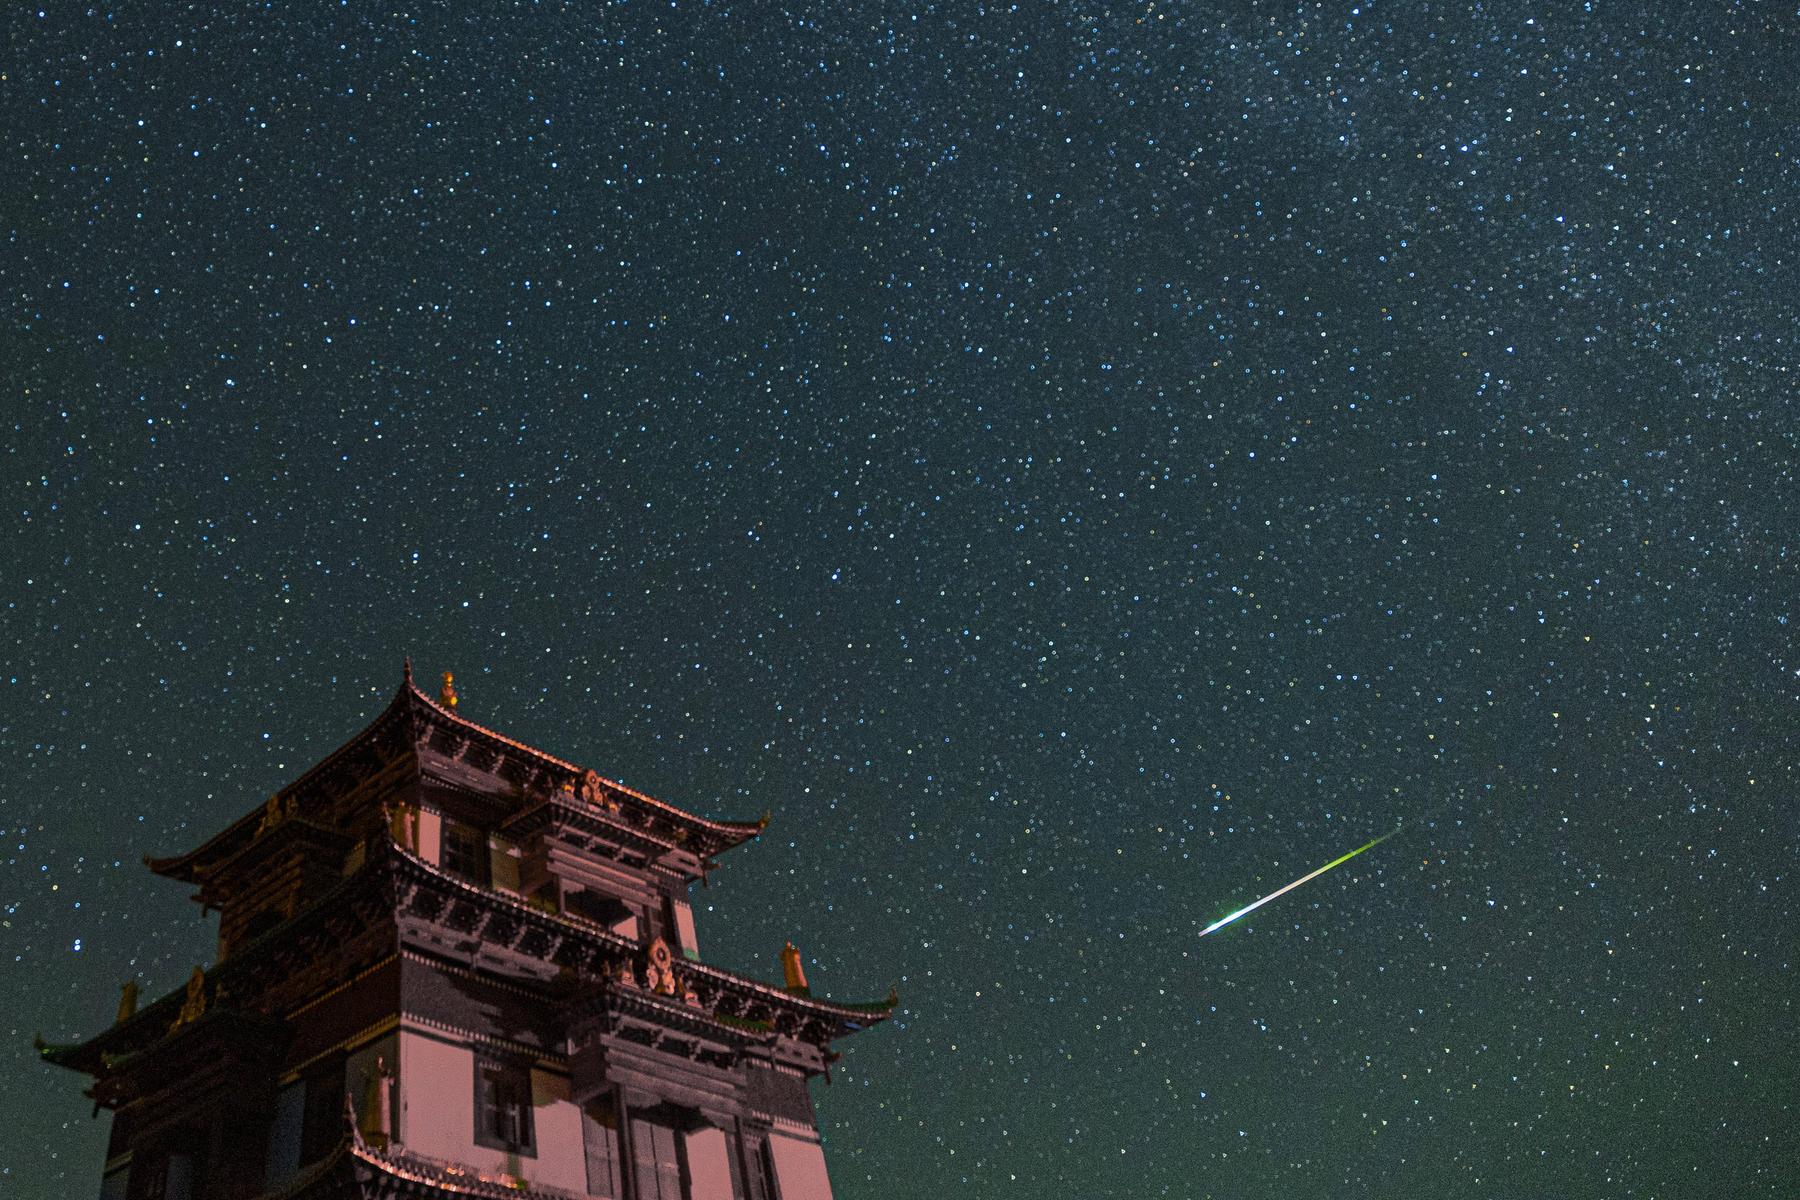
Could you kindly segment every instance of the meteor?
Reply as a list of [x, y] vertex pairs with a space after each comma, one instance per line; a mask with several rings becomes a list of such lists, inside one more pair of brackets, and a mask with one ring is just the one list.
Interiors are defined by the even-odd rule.
[[1356, 849], [1351, 851], [1298, 879], [1211, 924], [1198, 935], [1203, 937], [1233, 922], [1269, 902], [1385, 841], [1400, 830], [1396, 829], [1375, 839]]

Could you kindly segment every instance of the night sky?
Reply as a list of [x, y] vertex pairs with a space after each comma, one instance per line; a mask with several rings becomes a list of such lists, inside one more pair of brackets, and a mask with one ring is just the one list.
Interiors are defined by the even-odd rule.
[[[895, 1021], [853, 1038], [818, 1107], [839, 1197], [1710, 1197], [1800, 1193], [1796, 901], [1800, 411], [1796, 407], [1800, 14], [1779, 4], [992, 5], [471, 3], [63, 4], [6, 5], [0, 91], [0, 350], [6, 396], [0, 663], [0, 1192], [46, 1198], [97, 1189], [105, 1136], [74, 1074], [38, 1064], [30, 1043], [98, 1033], [131, 974], [160, 996], [213, 954], [213, 925], [139, 857], [189, 849], [340, 744], [387, 704], [409, 653], [426, 681], [453, 669], [466, 716], [704, 814], [774, 820], [696, 895], [707, 958], [775, 980], [785, 938], [803, 947], [814, 991], [856, 1001], [901, 992]], [[1401, 834], [1202, 941], [1210, 921], [1397, 826]]]

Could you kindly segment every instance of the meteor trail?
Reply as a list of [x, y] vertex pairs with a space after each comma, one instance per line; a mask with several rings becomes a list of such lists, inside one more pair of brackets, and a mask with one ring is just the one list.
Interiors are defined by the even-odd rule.
[[1198, 935], [1203, 937], [1244, 916], [1250, 912], [1383, 842], [1399, 831], [1397, 829], [1375, 839], [1356, 849], [1351, 851], [1298, 879], [1211, 924]]

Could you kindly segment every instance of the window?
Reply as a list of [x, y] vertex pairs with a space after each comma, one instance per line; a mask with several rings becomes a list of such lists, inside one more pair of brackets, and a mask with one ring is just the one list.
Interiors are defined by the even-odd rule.
[[271, 1123], [265, 1162], [265, 1189], [271, 1191], [278, 1190], [297, 1174], [302, 1161], [302, 1141], [305, 1127], [306, 1085], [303, 1080], [296, 1080], [277, 1091], [274, 1117]]
[[774, 1200], [776, 1193], [764, 1139], [760, 1136], [745, 1132], [743, 1147], [747, 1168], [746, 1200]]
[[618, 898], [582, 889], [569, 889], [564, 896], [565, 911], [608, 928], [614, 932], [635, 941], [638, 934], [638, 918], [634, 911]]
[[132, 1169], [132, 1185], [135, 1192], [134, 1200], [192, 1200], [197, 1191], [194, 1156], [182, 1149], [171, 1149], [147, 1154], [135, 1159]]
[[136, 1153], [131, 1169], [130, 1192], [133, 1200], [163, 1200], [167, 1190], [168, 1156], [160, 1151], [141, 1150]]
[[611, 1096], [605, 1096], [585, 1106], [583, 1124], [587, 1177], [587, 1190], [590, 1195], [608, 1200], [624, 1200], [621, 1177], [618, 1115]]
[[163, 1200], [193, 1200], [196, 1191], [195, 1182], [194, 1160], [190, 1154], [179, 1152], [174, 1152], [169, 1155], [167, 1162], [167, 1182]]
[[633, 1117], [631, 1129], [638, 1200], [688, 1200], [684, 1183], [685, 1167], [682, 1152], [682, 1139], [680, 1133], [665, 1121]]
[[441, 852], [441, 865], [447, 871], [471, 882], [483, 885], [487, 884], [489, 855], [486, 840], [478, 830], [457, 822], [445, 821], [442, 829]]
[[344, 1130], [346, 1086], [345, 1059], [340, 1055], [335, 1055], [315, 1066], [307, 1075], [301, 1088], [302, 1122], [299, 1164], [311, 1163], [334, 1149], [341, 1138]]
[[699, 1111], [666, 1102], [630, 1114], [630, 1136], [635, 1188], [634, 1200], [731, 1200], [744, 1194], [730, 1154], [731, 1141], [726, 1132], [709, 1122]]
[[534, 1156], [534, 1136], [530, 1071], [524, 1066], [477, 1058], [475, 1072], [475, 1141], [480, 1146]]

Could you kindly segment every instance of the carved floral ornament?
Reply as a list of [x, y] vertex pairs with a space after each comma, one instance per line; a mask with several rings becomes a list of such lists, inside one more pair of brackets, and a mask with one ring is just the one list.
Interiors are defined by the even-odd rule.
[[[659, 937], [651, 941], [645, 952], [643, 987], [655, 994], [678, 997], [689, 1006], [700, 1007], [701, 1002], [696, 992], [677, 976], [674, 966], [674, 956], [666, 941]], [[634, 987], [638, 986], [636, 974], [628, 962], [619, 964], [617, 978], [620, 983]]]
[[666, 942], [660, 937], [652, 940], [646, 953], [645, 983], [650, 990], [666, 995], [674, 994], [677, 986], [673, 969], [673, 955]]
[[579, 784], [578, 793], [580, 799], [589, 804], [616, 813], [621, 809], [618, 801], [607, 791], [601, 778], [594, 770], [590, 769], [584, 772]]

